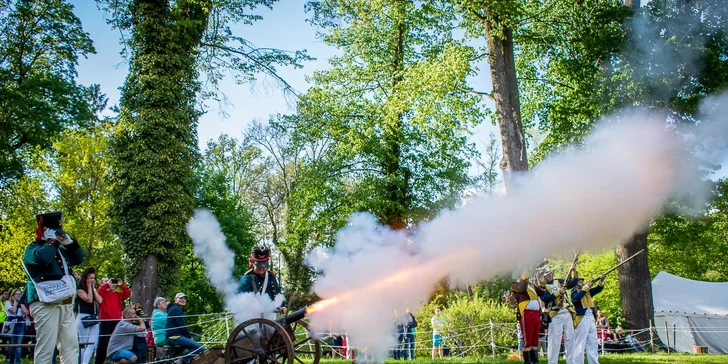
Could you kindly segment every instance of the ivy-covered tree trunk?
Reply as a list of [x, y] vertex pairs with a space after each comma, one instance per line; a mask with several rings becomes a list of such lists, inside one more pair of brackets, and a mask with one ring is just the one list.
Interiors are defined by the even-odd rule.
[[196, 126], [199, 113], [195, 107], [198, 88], [196, 62], [197, 50], [207, 23], [207, 6], [201, 1], [136, 0], [130, 4], [132, 38], [130, 42], [131, 58], [129, 74], [123, 87], [118, 129], [112, 144], [115, 161], [114, 215], [117, 225], [117, 232], [122, 241], [128, 259], [127, 270], [133, 278], [132, 300], [143, 305], [147, 309], [151, 309], [154, 297], [162, 292], [162, 288], [171, 286], [185, 254], [184, 249], [189, 240], [184, 227], [192, 214], [194, 205], [193, 188], [193, 167], [197, 160]]
[[503, 153], [500, 166], [504, 176], [504, 181], [507, 188], [512, 185], [513, 172], [528, 171], [527, 153], [524, 134], [520, 111], [520, 104], [513, 43], [513, 33], [511, 28], [505, 25], [504, 14], [499, 14], [496, 10], [486, 7], [484, 9], [484, 25], [488, 50], [488, 61], [490, 66], [493, 89], [492, 94], [496, 109]]

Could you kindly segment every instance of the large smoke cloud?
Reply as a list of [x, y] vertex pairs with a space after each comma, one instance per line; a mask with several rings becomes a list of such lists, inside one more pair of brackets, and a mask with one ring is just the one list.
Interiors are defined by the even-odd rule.
[[[431, 221], [423, 223], [409, 235], [380, 226], [370, 214], [355, 214], [339, 233], [335, 247], [331, 251], [314, 253], [310, 260], [322, 273], [314, 287], [316, 293], [323, 298], [338, 297], [337, 303], [312, 315], [312, 327], [324, 331], [332, 327], [345, 329], [355, 346], [365, 348], [376, 357], [383, 359], [392, 343], [388, 333], [395, 323], [394, 311], [410, 307], [415, 308], [425, 301], [436, 282], [446, 276], [461, 285], [473, 284], [496, 275], [533, 264], [548, 255], [578, 248], [597, 250], [615, 246], [646, 227], [652, 217], [658, 214], [667, 200], [678, 192], [694, 189], [696, 179], [686, 178], [686, 174], [694, 173], [693, 159], [687, 151], [695, 146], [686, 142], [685, 134], [689, 131], [698, 141], [709, 134], [725, 137], [725, 124], [713, 119], [692, 130], [666, 128], [665, 117], [645, 112], [633, 112], [603, 121], [588, 139], [584, 148], [552, 157], [527, 174], [521, 175], [505, 197], [472, 199], [460, 209], [443, 212]], [[714, 119], [724, 118], [726, 109], [721, 112], [711, 111]]]

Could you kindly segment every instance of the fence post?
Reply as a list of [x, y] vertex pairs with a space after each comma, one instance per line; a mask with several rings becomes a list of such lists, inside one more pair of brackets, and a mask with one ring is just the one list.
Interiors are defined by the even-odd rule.
[[491, 343], [490, 343], [492, 351], [492, 358], [495, 359], [495, 349], [494, 330], [494, 325], [492, 319], [490, 321], [490, 329]]
[[225, 320], [226, 332], [227, 333], [226, 338], [229, 338], [230, 336], [230, 326], [229, 324], [230, 316], [226, 314], [225, 316]]
[[653, 324], [651, 318], [649, 321], [650, 337], [651, 346], [651, 350], [653, 353], [655, 352], [654, 347], [654, 343]]
[[670, 353], [670, 342], [669, 333], [667, 325], [667, 321], [665, 321], [664, 325], [665, 329], [665, 333], [667, 338], [667, 348], [668, 356]]

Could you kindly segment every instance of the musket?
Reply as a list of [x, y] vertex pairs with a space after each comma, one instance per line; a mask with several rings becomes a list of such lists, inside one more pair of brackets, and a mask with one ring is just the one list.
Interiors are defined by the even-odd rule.
[[[623, 261], [604, 272], [603, 275], [606, 275], [612, 272], [620, 267], [635, 257], [645, 251], [642, 248], [641, 250], [629, 257], [624, 260]], [[599, 281], [599, 276], [591, 281], [593, 283], [597, 283], [595, 282]]]
[[576, 253], [576, 254], [573, 261], [572, 260], [572, 265], [571, 265], [568, 273], [564, 280], [564, 281], [565, 286], [570, 279], [575, 269], [575, 266], [579, 258], [580, 254], [580, 248]]

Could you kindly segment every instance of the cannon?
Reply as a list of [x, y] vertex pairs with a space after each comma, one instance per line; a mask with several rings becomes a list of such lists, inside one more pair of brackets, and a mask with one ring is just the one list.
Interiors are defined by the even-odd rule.
[[[260, 318], [249, 319], [236, 326], [230, 335], [224, 350], [224, 363], [228, 364], [241, 363], [268, 363], [281, 364], [298, 362], [303, 364], [305, 360], [314, 364], [318, 364], [321, 354], [320, 340], [310, 331], [308, 324], [303, 320], [306, 315], [306, 307], [298, 310], [276, 319]], [[223, 354], [219, 350], [210, 357], [222, 358]]]

